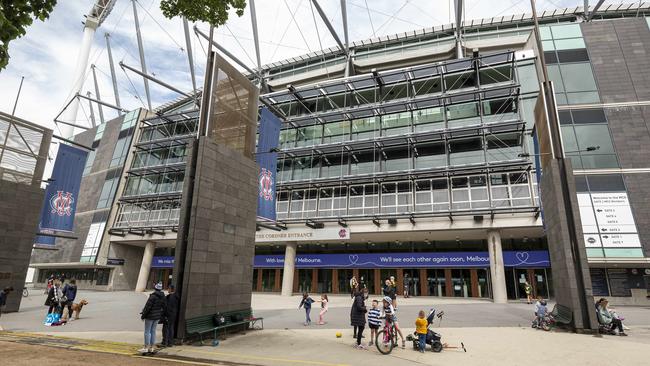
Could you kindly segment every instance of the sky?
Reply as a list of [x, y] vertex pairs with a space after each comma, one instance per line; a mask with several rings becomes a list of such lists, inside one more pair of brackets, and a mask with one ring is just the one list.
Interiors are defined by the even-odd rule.
[[[91, 0], [60, 0], [46, 22], [35, 21], [25, 36], [10, 43], [9, 52], [11, 57], [8, 67], [0, 72], [0, 110], [11, 114], [22, 75], [25, 79], [16, 110], [17, 116], [58, 131], [53, 120], [65, 105], [72, 85], [72, 79], [82, 37], [84, 16], [94, 4]], [[313, 7], [310, 0], [256, 0], [256, 6], [262, 65], [337, 45]], [[130, 0], [117, 0], [112, 12], [94, 35], [89, 64], [96, 64], [100, 98], [109, 103], [115, 103], [106, 48], [105, 33], [110, 33], [111, 47], [117, 75], [119, 95], [122, 107], [128, 110], [147, 105], [142, 78], [128, 71], [124, 72], [117, 64], [121, 61], [130, 66], [140, 69], [132, 4]], [[453, 18], [453, 0], [346, 0], [350, 41], [360, 40], [451, 23]], [[148, 73], [182, 90], [191, 91], [192, 87], [181, 18], [166, 19], [159, 10], [159, 0], [137, 0], [137, 9], [141, 27]], [[215, 30], [217, 41], [251, 68], [256, 66], [250, 13], [248, 7], [241, 18], [232, 11], [227, 24]], [[465, 5], [465, 19], [469, 20], [530, 12], [530, 0], [466, 0]], [[201, 87], [206, 56], [207, 42], [199, 38], [190, 30], [197, 82]], [[343, 38], [340, 0], [319, 0], [320, 4], [342, 40]], [[178, 98], [176, 93], [150, 82], [152, 103], [154, 107]], [[582, 5], [583, 0], [537, 0], [538, 11]], [[76, 124], [89, 126], [90, 105], [83, 101], [77, 116]], [[88, 69], [82, 91], [84, 95], [89, 91], [95, 95], [92, 75]], [[114, 118], [117, 112], [103, 107], [106, 120]], [[198, 22], [197, 27], [207, 34], [209, 26]], [[99, 120], [97, 106], [93, 106], [95, 117]]]

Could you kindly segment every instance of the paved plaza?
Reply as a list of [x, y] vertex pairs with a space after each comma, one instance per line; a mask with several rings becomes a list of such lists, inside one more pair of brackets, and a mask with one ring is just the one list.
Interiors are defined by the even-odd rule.
[[[264, 317], [265, 329], [230, 335], [216, 347], [189, 345], [163, 350], [156, 357], [162, 361], [233, 364], [262, 365], [357, 365], [368, 362], [389, 362], [396, 365], [445, 364], [450, 363], [468, 365], [516, 365], [528, 360], [566, 365], [644, 365], [646, 355], [640, 350], [650, 348], [650, 309], [641, 307], [619, 307], [620, 312], [625, 315], [630, 337], [599, 337], [560, 332], [542, 332], [530, 328], [531, 306], [520, 302], [497, 304], [481, 300], [423, 297], [398, 300], [401, 324], [406, 332], [412, 332], [417, 311], [433, 307], [446, 313], [439, 325], [437, 320], [434, 327], [443, 335], [443, 341], [452, 346], [464, 343], [468, 353], [455, 349], [447, 349], [439, 354], [414, 352], [409, 346], [405, 350], [397, 349], [389, 356], [383, 356], [374, 348], [364, 351], [354, 349], [349, 317], [351, 299], [347, 296], [330, 296], [330, 310], [327, 315], [327, 325], [303, 326], [304, 311], [297, 309], [299, 296], [287, 298], [274, 294], [254, 294], [253, 301], [256, 316]], [[52, 342], [59, 348], [61, 342], [72, 342], [76, 350], [101, 351], [125, 355], [134, 355], [142, 340], [142, 322], [139, 318], [139, 313], [146, 299], [146, 294], [131, 292], [94, 292], [80, 291], [80, 297], [90, 301], [81, 314], [81, 319], [59, 327], [45, 327], [42, 323], [46, 310], [42, 293], [33, 290], [31, 295], [23, 301], [20, 313], [3, 314], [0, 324], [7, 331], [0, 334], [0, 344], [38, 344], [42, 347]], [[312, 319], [317, 319], [318, 306], [312, 310]], [[342, 338], [335, 338], [336, 331], [344, 333]]]

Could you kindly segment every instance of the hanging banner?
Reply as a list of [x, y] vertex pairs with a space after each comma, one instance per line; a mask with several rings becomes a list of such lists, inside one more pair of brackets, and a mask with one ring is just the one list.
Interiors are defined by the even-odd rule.
[[[489, 252], [417, 252], [415, 253], [375, 253], [341, 254], [296, 254], [296, 268], [330, 267], [337, 268], [429, 268], [438, 267], [442, 268], [457, 267], [479, 267], [484, 268], [489, 267]], [[546, 268], [550, 267], [550, 259], [547, 251], [503, 251], [504, 266], [509, 267]], [[254, 261], [254, 268], [273, 268], [284, 267], [284, 255], [256, 255]]]
[[258, 196], [257, 215], [258, 219], [272, 221], [276, 221], [276, 189], [277, 151], [281, 126], [281, 121], [272, 113], [267, 108], [263, 108], [260, 113], [259, 136], [256, 157], [257, 162], [260, 168], [258, 179]]
[[51, 180], [46, 189], [41, 218], [40, 227], [44, 232], [53, 231], [57, 231], [72, 232], [74, 218], [76, 211], [77, 200], [81, 182], [82, 175], [87, 156], [87, 152], [83, 150], [60, 143], [52, 174]]

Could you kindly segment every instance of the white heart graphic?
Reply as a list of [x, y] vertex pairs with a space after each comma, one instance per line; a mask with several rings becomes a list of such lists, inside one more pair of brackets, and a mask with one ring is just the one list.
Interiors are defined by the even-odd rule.
[[529, 258], [529, 253], [527, 252], [518, 252], [516, 253], [516, 257], [520, 262], [521, 263], [527, 263], [527, 262]]
[[349, 255], [349, 259], [351, 264], [355, 264], [357, 263], [359, 258], [358, 255], [354, 254], [350, 254], [352, 255]]

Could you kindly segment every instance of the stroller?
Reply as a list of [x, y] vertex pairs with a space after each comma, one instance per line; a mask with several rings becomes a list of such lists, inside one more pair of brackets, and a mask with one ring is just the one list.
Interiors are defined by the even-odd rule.
[[[426, 344], [430, 345], [432, 351], [437, 353], [442, 351], [443, 347], [441, 340], [441, 334], [435, 332], [431, 329], [434, 318], [438, 318], [441, 319], [445, 312], [439, 312], [436, 316], [435, 309], [431, 308], [429, 312], [427, 319], [428, 325], [427, 327]], [[419, 350], [419, 340], [415, 332], [412, 336], [410, 333], [407, 337], [407, 341], [412, 341], [414, 350]]]

